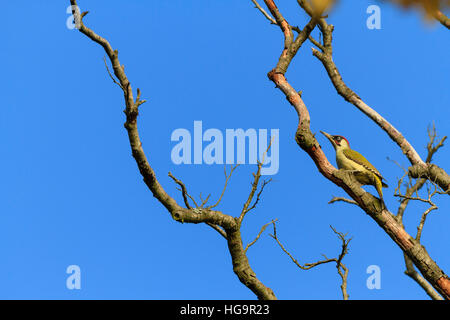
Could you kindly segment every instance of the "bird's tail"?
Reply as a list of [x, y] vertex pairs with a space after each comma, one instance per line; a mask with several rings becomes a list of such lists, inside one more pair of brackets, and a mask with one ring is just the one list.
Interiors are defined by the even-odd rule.
[[386, 207], [385, 203], [384, 202], [383, 193], [382, 189], [383, 187], [387, 187], [387, 185], [381, 181], [382, 180], [377, 177], [375, 178], [376, 182], [375, 187], [377, 191], [379, 196], [380, 196], [380, 202], [382, 206], [382, 209], [385, 209]]

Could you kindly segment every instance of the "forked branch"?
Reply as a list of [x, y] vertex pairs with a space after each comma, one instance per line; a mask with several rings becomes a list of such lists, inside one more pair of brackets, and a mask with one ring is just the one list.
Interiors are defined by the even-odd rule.
[[[322, 175], [345, 190], [350, 197], [382, 228], [413, 262], [436, 290], [446, 298], [450, 299], [450, 280], [419, 242], [413, 238], [406, 232], [393, 215], [387, 208], [383, 208], [377, 199], [363, 190], [352, 175], [344, 170], [337, 170], [328, 160], [310, 128], [310, 116], [307, 108], [298, 90], [294, 89], [285, 77], [286, 68], [294, 57], [303, 42], [294, 50], [290, 50], [292, 42], [290, 25], [283, 19], [273, 0], [264, 0], [267, 6], [282, 28], [285, 44], [278, 65], [267, 74], [269, 78], [284, 95], [297, 112], [299, 120], [296, 136], [297, 143], [311, 158]], [[322, 51], [314, 50], [315, 54], [324, 64], [332, 81], [339, 93], [353, 103], [386, 131], [389, 135], [400, 147], [417, 170], [417, 174], [423, 176], [424, 172], [446, 192], [450, 186], [450, 178], [442, 169], [436, 168], [423, 162], [418, 154], [408, 141], [389, 123], [371, 108], [366, 105], [358, 96], [345, 85], [332, 59], [332, 36], [333, 26], [327, 24], [324, 18], [320, 18], [317, 22], [323, 34]], [[313, 18], [310, 22], [316, 22], [307, 1], [298, 0], [299, 5]], [[306, 40], [311, 35], [311, 31], [302, 33]]]
[[343, 259], [348, 252], [348, 246], [352, 238], [346, 239], [347, 234], [342, 233], [337, 231], [331, 226], [330, 227], [333, 231], [339, 238], [341, 240], [342, 246], [341, 252], [337, 258], [328, 258], [324, 255], [323, 255], [325, 259], [321, 260], [311, 263], [306, 263], [303, 265], [295, 258], [291, 254], [284, 246], [279, 239], [277, 234], [276, 223], [277, 222], [273, 221], [273, 234], [269, 234], [277, 243], [282, 250], [300, 269], [304, 270], [308, 270], [315, 267], [320, 265], [325, 264], [332, 262], [336, 263], [337, 272], [341, 278], [341, 289], [344, 300], [348, 300], [349, 296], [347, 292], [347, 281], [349, 269], [342, 263]]
[[[420, 221], [417, 227], [417, 233], [415, 239], [420, 242], [422, 232], [424, 227], [427, 216], [430, 212], [437, 209], [437, 207], [432, 201], [433, 196], [437, 194], [441, 194], [437, 185], [431, 182], [435, 189], [432, 193], [428, 187], [427, 190], [428, 195], [425, 199], [419, 195], [419, 191], [426, 185], [428, 180], [424, 178], [417, 179], [413, 184], [412, 178], [408, 174], [408, 170], [399, 165], [404, 172], [404, 175], [398, 181], [398, 185], [394, 194], [402, 199], [398, 208], [396, 217], [400, 224], [404, 227], [403, 222], [404, 213], [409, 203], [414, 200], [429, 204], [429, 207], [423, 213]], [[442, 300], [442, 298], [429, 282], [422, 277], [415, 269], [412, 261], [408, 256], [404, 254], [405, 266], [406, 267], [405, 274], [415, 281], [434, 300]], [[446, 137], [443, 137], [440, 141], [436, 143], [437, 133], [434, 123], [428, 130], [429, 141], [427, 145], [428, 154], [425, 162], [430, 163], [435, 153], [442, 147]], [[406, 185], [406, 191], [402, 193], [401, 189], [403, 185]], [[405, 182], [404, 182], [405, 178], [409, 179]]]
[[[156, 175], [149, 163], [143, 149], [138, 130], [137, 123], [139, 108], [145, 101], [140, 99], [141, 93], [138, 88], [136, 100], [134, 99], [131, 84], [126, 75], [124, 66], [120, 63], [117, 50], [113, 50], [109, 42], [84, 25], [83, 18], [88, 12], [80, 13], [76, 0], [71, 0], [72, 10], [78, 30], [90, 39], [102, 46], [111, 62], [115, 79], [107, 66], [109, 75], [113, 80], [124, 91], [126, 121], [125, 125], [128, 135], [132, 153], [144, 181], [155, 198], [164, 205], [174, 220], [183, 223], [204, 223], [214, 229], [226, 239], [228, 247], [232, 260], [233, 270], [241, 282], [251, 290], [260, 299], [277, 299], [272, 290], [260, 282], [250, 265], [242, 244], [240, 226], [235, 217], [224, 213], [203, 207], [208, 198], [198, 207], [193, 198], [188, 193], [184, 183], [169, 173], [169, 175], [180, 188], [186, 209], [179, 205], [164, 189], [157, 179]], [[194, 202], [195, 208], [190, 205], [188, 197]]]
[[[381, 129], [387, 133], [391, 140], [397, 144], [411, 163], [410, 174], [415, 178], [426, 177], [439, 184], [440, 187], [446, 191], [450, 190], [450, 176], [442, 169], [435, 165], [431, 165], [423, 161], [418, 153], [407, 139], [390, 123], [376, 111], [363, 101], [344, 81], [333, 59], [332, 35], [334, 30], [334, 26], [327, 23], [326, 19], [322, 18], [317, 22], [323, 35], [323, 44], [316, 40], [312, 36], [308, 36], [311, 41], [319, 50], [312, 48], [313, 55], [322, 63], [333, 85], [338, 93], [347, 101], [352, 104], [378, 125]], [[297, 0], [304, 10], [309, 14], [310, 9], [307, 1]]]

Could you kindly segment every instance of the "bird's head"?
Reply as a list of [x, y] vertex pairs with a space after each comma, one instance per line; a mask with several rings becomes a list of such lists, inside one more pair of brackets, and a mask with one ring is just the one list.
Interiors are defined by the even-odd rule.
[[342, 149], [349, 149], [350, 147], [348, 140], [344, 137], [339, 135], [331, 135], [325, 132], [321, 131], [320, 132], [327, 137], [335, 149], [335, 150]]

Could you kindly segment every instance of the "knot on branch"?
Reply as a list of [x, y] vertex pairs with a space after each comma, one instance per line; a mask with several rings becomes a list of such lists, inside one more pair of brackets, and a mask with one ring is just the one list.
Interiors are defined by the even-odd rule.
[[320, 146], [315, 138], [315, 136], [309, 129], [309, 123], [305, 124], [306, 123], [301, 122], [298, 127], [296, 132], [295, 139], [298, 145], [304, 150], [308, 152], [309, 151], [314, 151], [313, 149]]
[[276, 82], [275, 78], [277, 74], [281, 74], [284, 75], [285, 73], [286, 72], [281, 72], [276, 68], [275, 68], [270, 71], [269, 71], [267, 75], [269, 79], [270, 80], [276, 83]]
[[408, 173], [411, 177], [416, 179], [419, 178], [426, 178], [440, 186], [445, 192], [450, 192], [450, 176], [441, 168], [434, 164], [428, 164], [424, 165], [420, 164], [416, 164], [408, 168]]
[[416, 164], [408, 168], [408, 172], [411, 177], [416, 179], [419, 178], [428, 178], [428, 167], [420, 164]]
[[136, 128], [136, 121], [132, 122], [130, 122], [127, 120], [124, 124], [124, 128], [129, 131], [130, 131]]
[[184, 223], [183, 213], [180, 211], [175, 211], [172, 213], [172, 217], [175, 221], [179, 222]]
[[127, 120], [127, 123], [136, 123], [137, 118], [139, 114], [139, 112], [138, 108], [134, 107], [132, 108], [127, 108], [125, 111], [126, 116]]

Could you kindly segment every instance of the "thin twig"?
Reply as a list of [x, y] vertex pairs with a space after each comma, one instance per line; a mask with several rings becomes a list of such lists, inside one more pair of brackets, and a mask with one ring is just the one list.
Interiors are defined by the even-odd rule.
[[328, 203], [328, 204], [332, 204], [336, 202], [345, 202], [351, 204], [357, 205], [359, 204], [355, 201], [354, 200], [342, 197], [333, 197]]
[[322, 51], [326, 50], [325, 49], [325, 48], [320, 42], [316, 40], [310, 35], [308, 38], [312, 43]]
[[186, 208], [190, 209], [193, 207], [191, 207], [187, 198], [188, 197], [192, 200], [196, 207], [198, 207], [198, 206], [194, 199], [189, 195], [185, 186], [183, 182], [175, 177], [173, 176], [171, 172], [168, 173], [168, 174], [174, 181], [174, 182], [180, 186], [184, 202], [186, 206]]
[[227, 235], [225, 231], [220, 227], [214, 224], [210, 223], [205, 223], [209, 226], [216, 231], [223, 237], [226, 239], [227, 239]]
[[[411, 176], [408, 174], [408, 170], [396, 162], [392, 160], [395, 163], [404, 171], [404, 175], [398, 180], [398, 185], [394, 192], [394, 195], [400, 196], [402, 199], [398, 208], [396, 216], [397, 220], [404, 229], [403, 219], [404, 213], [410, 201], [418, 200], [430, 204], [430, 207], [423, 213], [417, 229], [416, 239], [420, 241], [422, 233], [426, 220], [428, 214], [433, 210], [437, 209], [437, 207], [431, 200], [431, 195], [440, 194], [439, 187], [438, 185], [433, 183], [435, 187], [434, 193], [430, 194], [430, 189], [427, 188], [429, 198], [425, 199], [419, 197], [418, 193], [427, 182], [427, 178], [419, 178], [413, 183]], [[412, 260], [404, 253], [405, 268], [406, 266], [405, 274], [415, 281], [433, 300], [444, 300], [441, 296], [430, 283], [415, 270]], [[437, 136], [435, 125], [434, 124], [428, 127], [427, 133], [428, 131], [429, 140], [427, 147], [428, 154], [425, 162], [430, 163], [434, 154], [442, 147], [446, 137], [442, 138], [436, 145], [435, 140]], [[401, 188], [403, 184], [407, 187], [404, 196], [401, 192]], [[404, 182], [405, 177], [408, 177], [408, 181]], [[416, 197], [412, 197], [415, 193]]]
[[264, 163], [266, 155], [270, 149], [273, 139], [270, 139], [269, 145], [265, 151], [262, 156], [262, 161], [257, 161], [257, 169], [256, 173], [253, 173], [254, 179], [252, 185], [251, 191], [244, 205], [238, 220], [241, 224], [245, 216], [249, 211], [255, 208], [260, 199], [260, 197], [266, 185], [272, 181], [272, 179], [266, 180], [263, 183], [260, 190], [257, 194], [257, 197], [255, 201], [252, 206], [250, 206], [258, 187], [259, 182], [261, 175], [261, 170]]
[[422, 214], [421, 220], [418, 227], [417, 226], [417, 231], [416, 240], [420, 241], [421, 239], [422, 231], [428, 214], [432, 211], [437, 209], [439, 208], [435, 205], [434, 205], [430, 207]]
[[212, 194], [208, 194], [208, 196], [204, 199], [202, 199], [202, 197], [201, 192], [199, 196], [199, 197], [202, 202], [201, 201], [200, 208], [203, 208], [204, 206], [208, 201], [211, 195]]
[[271, 24], [277, 24], [276, 20], [267, 13], [256, 0], [250, 0], [254, 3], [255, 7], [256, 8], [269, 20]]
[[227, 187], [229, 179], [230, 179], [234, 171], [239, 165], [239, 164], [234, 165], [236, 166], [231, 166], [230, 174], [228, 175], [227, 176], [226, 165], [224, 167], [225, 182], [224, 185], [222, 192], [220, 196], [215, 204], [208, 207], [206, 208], [211, 209], [217, 207], [220, 203], [221, 202]]
[[269, 222], [262, 226], [260, 230], [255, 239], [251, 242], [247, 244], [244, 250], [244, 252], [247, 252], [248, 249], [257, 242], [260, 237], [265, 230], [270, 224], [274, 223], [279, 220], [277, 219], [276, 219]]
[[106, 57], [103, 57], [104, 63], [108, 73], [113, 82], [118, 85], [121, 89], [125, 91], [124, 87], [117, 81], [116, 80], [112, 74], [108, 66], [107, 62]]
[[273, 220], [273, 234], [269, 234], [277, 243], [282, 250], [300, 269], [304, 270], [308, 270], [317, 266], [328, 263], [332, 262], [336, 263], [337, 272], [341, 278], [341, 286], [340, 286], [344, 300], [348, 300], [349, 296], [347, 292], [347, 282], [349, 269], [342, 263], [343, 259], [348, 252], [348, 245], [352, 239], [346, 239], [347, 234], [342, 233], [337, 231], [331, 226], [330, 227], [337, 236], [338, 236], [342, 243], [342, 248], [338, 258], [332, 258], [330, 259], [323, 255], [325, 259], [316, 262], [310, 263], [300, 264], [283, 245], [279, 239], [277, 235], [276, 224]]

